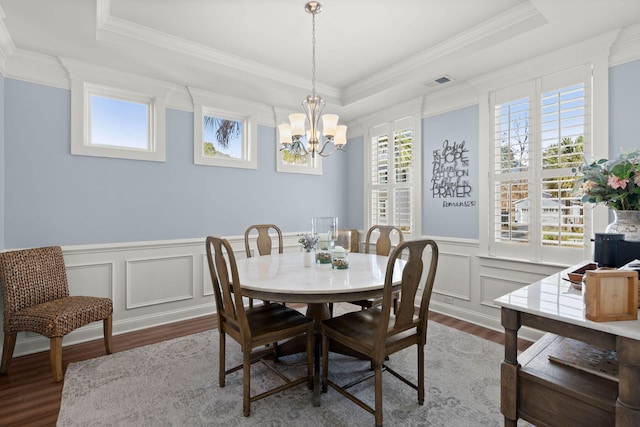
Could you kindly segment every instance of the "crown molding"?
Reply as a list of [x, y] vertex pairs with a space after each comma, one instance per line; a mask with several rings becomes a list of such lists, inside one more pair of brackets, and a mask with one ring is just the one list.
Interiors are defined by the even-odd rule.
[[[110, 15], [110, 0], [98, 0], [96, 22], [96, 36], [97, 40], [109, 42], [115, 45], [130, 48], [132, 43], [143, 44], [149, 44], [203, 61], [214, 66], [248, 73], [262, 80], [267, 79], [301, 90], [310, 90], [310, 80], [302, 78], [292, 73], [220, 51], [201, 44], [178, 37], [172, 36], [145, 26], [136, 24], [114, 16]], [[341, 99], [341, 91], [334, 87], [317, 83], [317, 91], [322, 93], [327, 97]]]
[[410, 78], [420, 81], [424, 78], [422, 70], [430, 65], [447, 57], [458, 56], [480, 51], [501, 40], [514, 37], [544, 25], [548, 22], [530, 2], [526, 2], [507, 11], [481, 24], [451, 38], [446, 41], [398, 63], [378, 73], [368, 77], [345, 89], [343, 101], [345, 105], [349, 105], [370, 95], [383, 88], [387, 89], [391, 86], [404, 83]]
[[190, 87], [186, 87], [193, 101], [193, 106], [200, 105], [226, 111], [236, 111], [241, 114], [247, 114], [248, 111], [257, 116], [257, 124], [274, 127], [274, 115], [273, 108], [268, 105], [239, 98], [221, 94], [198, 88]]
[[159, 97], [166, 98], [169, 92], [174, 88], [175, 84], [151, 78], [91, 64], [69, 58], [59, 57], [59, 61], [67, 72], [71, 80], [87, 81], [108, 86], [114, 86], [126, 89], [135, 92], [144, 92]]
[[519, 63], [469, 80], [470, 84], [476, 87], [479, 93], [484, 93], [500, 87], [505, 87], [542, 76], [592, 62], [599, 58], [608, 57], [612, 46], [621, 30], [616, 29], [592, 38]]
[[16, 50], [16, 48], [10, 35], [4, 23], [6, 16], [2, 8], [0, 6], [0, 72], [5, 73], [6, 67], [6, 63], [7, 59], [13, 55]]
[[52, 56], [33, 52], [20, 49], [16, 49], [12, 55], [7, 59], [5, 68], [3, 72], [5, 77], [64, 89], [70, 89], [71, 86], [67, 72], [57, 58]]
[[640, 59], [640, 24], [636, 24], [622, 29], [611, 50], [611, 54], [609, 60], [609, 65], [612, 66], [618, 65]]

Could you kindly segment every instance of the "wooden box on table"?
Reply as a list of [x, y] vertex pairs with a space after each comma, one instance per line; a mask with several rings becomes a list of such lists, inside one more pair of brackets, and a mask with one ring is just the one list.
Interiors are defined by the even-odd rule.
[[585, 306], [586, 305], [585, 317], [590, 320], [600, 322], [630, 320], [637, 320], [638, 308], [638, 276], [635, 271], [613, 270], [591, 270], [586, 272]]

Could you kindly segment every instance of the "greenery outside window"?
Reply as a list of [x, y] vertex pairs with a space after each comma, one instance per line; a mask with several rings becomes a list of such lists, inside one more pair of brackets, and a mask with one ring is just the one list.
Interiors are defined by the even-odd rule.
[[585, 214], [580, 195], [573, 193], [574, 168], [582, 164], [585, 152], [590, 152], [590, 90], [588, 72], [582, 68], [537, 79], [526, 84], [491, 93], [492, 124], [494, 147], [493, 166], [491, 171], [493, 184], [493, 218], [491, 222], [490, 247], [497, 254], [544, 260], [558, 260], [559, 251], [583, 253], [585, 245]]
[[[191, 93], [194, 100], [194, 163], [200, 165], [252, 169], [257, 169], [257, 115], [255, 107], [249, 104], [225, 102], [226, 98], [207, 92], [190, 88]], [[233, 109], [218, 106], [222, 104], [231, 105]]]

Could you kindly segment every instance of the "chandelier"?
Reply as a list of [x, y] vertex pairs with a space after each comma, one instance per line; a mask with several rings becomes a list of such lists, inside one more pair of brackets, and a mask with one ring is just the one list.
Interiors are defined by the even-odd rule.
[[[303, 156], [311, 154], [312, 159], [317, 155], [325, 157], [331, 154], [336, 150], [342, 150], [347, 141], [346, 136], [347, 126], [338, 125], [339, 115], [329, 114], [322, 115], [322, 135], [327, 139], [321, 143], [319, 121], [326, 102], [322, 97], [316, 94], [315, 81], [316, 62], [315, 57], [315, 16], [322, 11], [321, 3], [314, 1], [310, 1], [305, 6], [305, 10], [312, 15], [312, 94], [307, 96], [302, 102], [304, 113], [297, 113], [289, 115], [289, 123], [278, 125], [280, 138], [281, 150], [287, 150], [295, 156]], [[325, 153], [325, 151], [331, 142], [335, 145], [335, 150]], [[310, 130], [305, 130], [307, 122]], [[306, 148], [304, 142], [305, 136], [307, 143]]]

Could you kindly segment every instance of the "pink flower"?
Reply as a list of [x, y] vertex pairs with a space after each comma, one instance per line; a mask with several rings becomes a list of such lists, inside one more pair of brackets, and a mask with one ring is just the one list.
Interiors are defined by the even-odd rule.
[[640, 185], [640, 171], [636, 171], [638, 172], [635, 172], [634, 182], [636, 185]]
[[585, 181], [582, 187], [583, 192], [587, 193], [595, 187], [597, 186], [597, 183], [593, 181], [589, 180], [587, 181]]
[[613, 175], [608, 178], [608, 182], [607, 183], [611, 188], [616, 189], [620, 188], [625, 189], [629, 180], [630, 179], [621, 179], [614, 175]]

